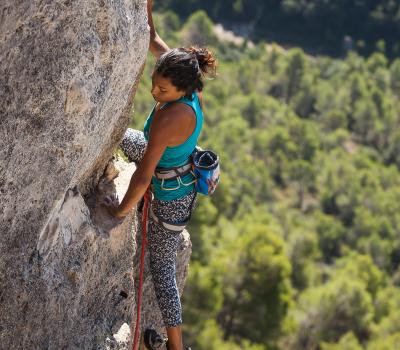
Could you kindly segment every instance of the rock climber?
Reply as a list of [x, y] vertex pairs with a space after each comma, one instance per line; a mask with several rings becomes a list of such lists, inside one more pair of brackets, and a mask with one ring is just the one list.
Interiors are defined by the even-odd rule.
[[[194, 175], [190, 170], [190, 156], [194, 150], [202, 128], [203, 118], [201, 95], [203, 88], [203, 76], [215, 76], [217, 64], [216, 60], [208, 49], [194, 47], [170, 49], [155, 30], [152, 15], [152, 0], [148, 0], [147, 6], [150, 41], [149, 49], [157, 60], [152, 75], [152, 94], [156, 103], [145, 123], [143, 132], [128, 128], [120, 145], [126, 157], [137, 164], [137, 169], [133, 175], [127, 192], [119, 205], [112, 204], [107, 207], [109, 212], [116, 218], [124, 218], [128, 213], [141, 199], [150, 183], [154, 197], [151, 203], [151, 213], [149, 220], [149, 234], [148, 239], [150, 258], [150, 266], [155, 292], [162, 315], [168, 338], [167, 346], [169, 350], [183, 350], [181, 326], [182, 322], [182, 312], [179, 294], [175, 277], [177, 251], [181, 241], [180, 233], [174, 230], [174, 224], [185, 222], [190, 218], [196, 198], [195, 179]], [[178, 174], [173, 178], [162, 176], [172, 170]], [[161, 169], [158, 177], [156, 173]]]

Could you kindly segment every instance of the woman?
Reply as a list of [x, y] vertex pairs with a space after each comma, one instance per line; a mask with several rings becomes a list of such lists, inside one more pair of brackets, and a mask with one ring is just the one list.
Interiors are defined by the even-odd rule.
[[215, 75], [216, 61], [207, 49], [189, 48], [170, 49], [155, 31], [152, 16], [152, 0], [148, 0], [148, 21], [150, 28], [150, 50], [157, 59], [152, 76], [152, 94], [156, 103], [144, 126], [144, 133], [132, 129], [128, 129], [121, 144], [122, 149], [128, 158], [138, 164], [137, 170], [132, 177], [127, 193], [118, 207], [108, 206], [110, 213], [119, 219], [125, 217], [134, 205], [141, 199], [151, 182], [154, 199], [151, 204], [151, 211], [155, 214], [149, 218], [149, 238], [150, 266], [156, 294], [167, 332], [169, 350], [183, 350], [181, 330], [182, 318], [180, 300], [175, 278], [175, 260], [180, 241], [180, 234], [165, 228], [163, 221], [177, 224], [187, 221], [190, 217], [196, 195], [194, 176], [190, 171], [177, 178], [161, 180], [153, 176], [157, 168], [179, 167], [190, 162], [190, 156], [195, 148], [202, 126], [203, 118], [200, 93], [203, 87], [202, 75]]

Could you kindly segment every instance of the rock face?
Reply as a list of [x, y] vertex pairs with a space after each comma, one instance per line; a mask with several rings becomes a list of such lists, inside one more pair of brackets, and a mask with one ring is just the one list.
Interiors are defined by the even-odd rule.
[[[137, 269], [133, 257], [136, 251], [135, 236], [135, 219], [133, 214], [116, 227], [98, 205], [106, 193], [124, 193], [128, 175], [117, 177], [110, 160], [129, 122], [133, 99], [147, 54], [148, 38], [146, 2], [137, 0], [66, 0], [20, 1], [3, 0], [0, 5], [0, 322], [0, 349], [91, 349], [124, 348], [128, 340], [135, 302], [132, 271]], [[184, 255], [190, 255], [190, 245], [186, 239]], [[126, 169], [120, 173], [132, 174]]]

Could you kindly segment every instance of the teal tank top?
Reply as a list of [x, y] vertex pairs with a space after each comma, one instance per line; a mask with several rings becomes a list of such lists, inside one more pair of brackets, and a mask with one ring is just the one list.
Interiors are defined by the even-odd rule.
[[[194, 110], [196, 118], [196, 125], [195, 129], [185, 142], [177, 146], [171, 147], [167, 147], [162, 156], [157, 166], [165, 168], [180, 166], [186, 164], [190, 156], [197, 145], [197, 141], [203, 125], [203, 115], [197, 93], [193, 93], [191, 98], [183, 97], [175, 101], [165, 103], [159, 108], [161, 109], [171, 103], [183, 103], [189, 106]], [[160, 200], [172, 200], [184, 197], [188, 194], [195, 188], [195, 184], [193, 182], [196, 178], [190, 173], [181, 178], [181, 184], [177, 179], [165, 180], [162, 185], [162, 181], [153, 176], [152, 181], [154, 197]], [[148, 140], [150, 127], [153, 119], [156, 103], [144, 124], [144, 136], [146, 140]], [[183, 184], [189, 184], [186, 186]]]

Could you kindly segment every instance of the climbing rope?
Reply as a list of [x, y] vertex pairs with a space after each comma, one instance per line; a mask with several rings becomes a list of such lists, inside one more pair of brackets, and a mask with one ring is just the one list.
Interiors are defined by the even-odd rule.
[[143, 279], [144, 265], [145, 251], [147, 243], [148, 218], [149, 208], [151, 197], [150, 186], [146, 191], [144, 195], [144, 202], [142, 214], [142, 242], [140, 262], [140, 266], [139, 281], [137, 297], [137, 311], [135, 329], [132, 350], [136, 350], [138, 345], [140, 324], [141, 308], [142, 295]]

